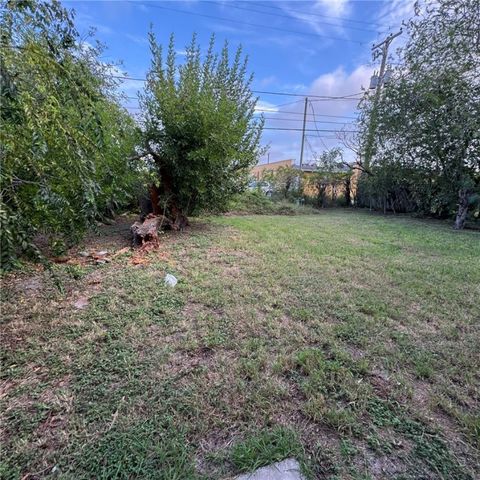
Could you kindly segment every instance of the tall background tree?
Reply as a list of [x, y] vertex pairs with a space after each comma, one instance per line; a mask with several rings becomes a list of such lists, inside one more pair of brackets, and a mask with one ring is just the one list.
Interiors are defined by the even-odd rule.
[[[464, 227], [469, 212], [478, 216], [480, 201], [480, 47], [480, 0], [440, 0], [433, 3], [421, 1], [416, 3], [416, 16], [408, 23], [407, 30], [409, 37], [406, 45], [400, 52], [402, 61], [390, 82], [385, 86], [377, 108], [377, 124], [371, 175], [363, 175], [360, 185], [360, 197], [366, 205], [402, 211], [413, 211], [443, 217], [455, 217], [455, 228], [460, 229]], [[366, 137], [372, 112], [372, 103], [368, 100], [363, 103], [362, 121]]]
[[116, 87], [111, 78], [111, 65], [107, 65], [98, 60], [102, 47], [82, 43], [73, 25], [73, 12], [66, 10], [56, 1], [41, 2], [30, 0], [1, 2], [0, 85], [1, 107], [0, 152], [2, 167], [0, 180], [1, 188], [0, 218], [1, 222], [1, 252], [2, 268], [10, 268], [22, 252], [36, 252], [35, 241], [36, 234], [47, 234], [56, 248], [78, 238], [97, 219], [129, 199], [136, 177], [128, 159], [137, 140], [135, 123], [120, 105]]
[[347, 206], [351, 206], [351, 182], [353, 171], [351, 167], [343, 159], [343, 151], [337, 147], [323, 152], [315, 157], [317, 166], [314, 172], [308, 176], [306, 181], [312, 192], [315, 192], [315, 201], [317, 207], [326, 207], [328, 203], [335, 204], [339, 202], [339, 195], [343, 203]]
[[272, 199], [277, 200], [287, 200], [294, 201], [300, 199], [303, 195], [303, 188], [304, 176], [302, 171], [297, 168], [289, 166], [284, 166], [272, 171], [267, 170], [262, 174], [262, 182], [265, 183], [271, 195]]
[[219, 54], [215, 53], [215, 42], [213, 36], [203, 59], [195, 35], [186, 50], [185, 62], [178, 66], [173, 35], [164, 60], [162, 49], [151, 32], [150, 39], [152, 62], [141, 103], [145, 118], [143, 137], [144, 154], [153, 160], [158, 178], [152, 188], [154, 208], [155, 213], [164, 213], [171, 221], [174, 228], [181, 229], [188, 223], [187, 216], [200, 210], [216, 210], [224, 208], [231, 196], [246, 187], [250, 168], [256, 163], [261, 151], [259, 144], [263, 120], [254, 120], [254, 111], [257, 99], [253, 96], [250, 87], [253, 76], [247, 74], [247, 58], [243, 56], [240, 46], [231, 60], [227, 42]]

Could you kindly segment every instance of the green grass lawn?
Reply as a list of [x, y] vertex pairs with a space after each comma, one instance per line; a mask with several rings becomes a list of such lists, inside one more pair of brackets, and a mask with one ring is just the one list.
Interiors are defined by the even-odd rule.
[[[144, 263], [134, 264], [128, 252], [101, 266], [59, 265], [53, 273], [31, 271], [8, 276], [3, 279], [2, 336], [3, 363], [1, 388], [2, 446], [0, 473], [1, 478], [130, 479], [223, 479], [292, 455], [301, 461], [308, 479], [472, 479], [480, 477], [480, 324], [480, 233], [453, 231], [443, 223], [334, 210], [306, 216], [252, 216], [215, 218], [195, 222], [189, 232], [164, 237], [160, 250], [148, 254]], [[89, 239], [84, 247], [117, 250], [128, 244], [127, 221], [104, 229], [103, 236]], [[165, 272], [176, 274], [180, 282], [173, 290], [162, 283]], [[89, 298], [88, 306], [80, 311], [73, 306], [80, 297]]]

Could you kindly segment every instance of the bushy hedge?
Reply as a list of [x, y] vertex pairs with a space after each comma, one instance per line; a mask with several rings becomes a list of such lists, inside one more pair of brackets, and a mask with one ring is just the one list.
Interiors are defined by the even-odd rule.
[[298, 205], [285, 200], [275, 201], [266, 196], [263, 192], [256, 190], [250, 190], [234, 196], [229, 205], [228, 212], [235, 214], [248, 215], [252, 214], [263, 215], [286, 215], [309, 214], [315, 214], [319, 211], [310, 206]]
[[111, 65], [105, 65], [98, 59], [101, 49], [82, 43], [73, 26], [72, 13], [66, 10], [57, 2], [22, 1], [2, 3], [0, 60], [1, 78], [1, 109], [0, 150], [2, 166], [0, 181], [2, 191], [0, 206], [1, 236], [1, 269], [11, 269], [21, 253], [36, 253], [35, 236], [40, 233], [51, 237], [57, 248], [79, 237], [95, 220], [129, 200], [136, 176], [128, 160], [136, 142], [136, 128], [132, 119], [122, 107], [115, 95], [116, 87], [111, 78]]

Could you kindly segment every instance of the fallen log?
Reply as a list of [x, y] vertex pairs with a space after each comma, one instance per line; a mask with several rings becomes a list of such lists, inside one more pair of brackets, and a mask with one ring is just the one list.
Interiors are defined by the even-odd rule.
[[149, 214], [143, 222], [137, 220], [131, 227], [133, 246], [135, 247], [142, 246], [147, 242], [153, 242], [158, 243], [158, 235], [159, 231], [170, 229], [172, 228], [172, 222], [167, 217], [160, 215]]

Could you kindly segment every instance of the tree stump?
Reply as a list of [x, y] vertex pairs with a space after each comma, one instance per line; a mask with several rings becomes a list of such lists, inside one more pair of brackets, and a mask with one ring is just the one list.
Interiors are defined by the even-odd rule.
[[164, 230], [172, 228], [172, 223], [168, 218], [162, 215], [158, 216], [149, 213], [143, 222], [137, 221], [131, 226], [131, 230], [133, 238], [133, 247], [142, 246], [147, 242], [151, 242], [158, 243], [158, 231]]

